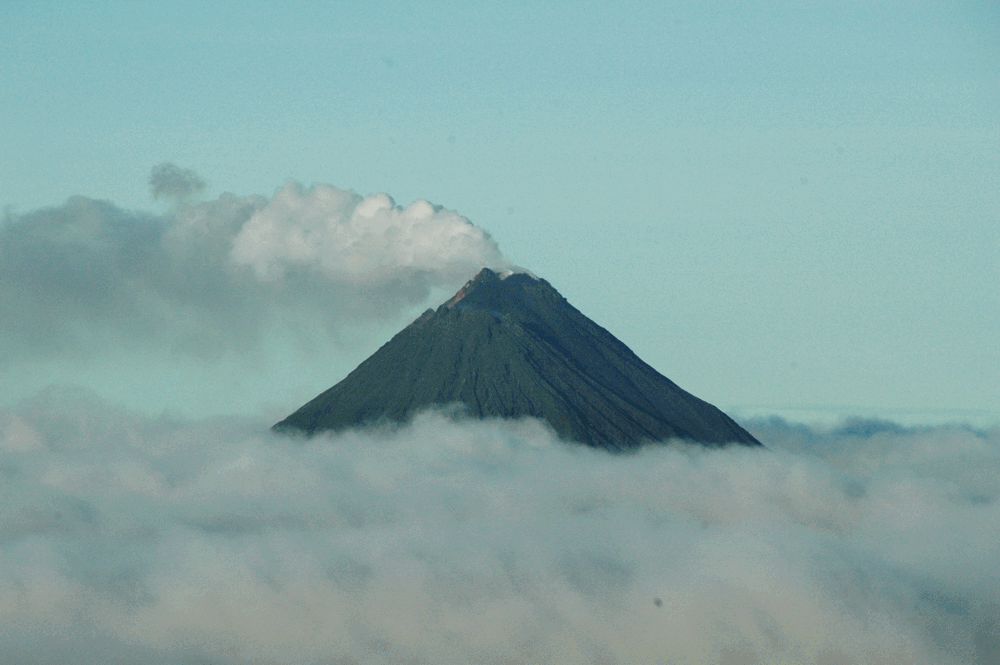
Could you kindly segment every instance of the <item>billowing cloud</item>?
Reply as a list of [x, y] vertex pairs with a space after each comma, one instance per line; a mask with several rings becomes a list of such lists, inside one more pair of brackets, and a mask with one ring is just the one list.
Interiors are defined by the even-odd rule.
[[[138, 345], [150, 353], [162, 348], [210, 357], [225, 351], [241, 351], [252, 345], [267, 325], [333, 329], [347, 321], [389, 317], [426, 300], [432, 288], [454, 289], [484, 266], [507, 266], [493, 238], [459, 214], [421, 200], [403, 208], [383, 193], [366, 197], [328, 185], [305, 187], [291, 182], [271, 197], [223, 195], [212, 201], [180, 205], [163, 215], [125, 210], [109, 202], [76, 196], [59, 206], [6, 216], [0, 224], [0, 362], [73, 353], [92, 355]], [[181, 199], [195, 192], [202, 183], [196, 175], [168, 164], [153, 169], [153, 192]]]
[[405, 208], [398, 206], [386, 193], [365, 197], [324, 184], [306, 188], [291, 182], [281, 190], [240, 229], [233, 242], [232, 258], [238, 264], [251, 266], [262, 280], [280, 279], [292, 271], [314, 272], [335, 282], [363, 284], [392, 282], [402, 275], [437, 275], [446, 279], [462, 279], [486, 265], [504, 264], [503, 258], [484, 232], [459, 214], [419, 199]]
[[143, 418], [72, 391], [51, 391], [0, 412], [0, 492], [0, 660], [5, 662], [284, 663], [494, 663], [521, 662], [572, 663], [996, 663], [1000, 657], [1000, 584], [994, 570], [1000, 555], [1000, 432], [954, 427], [914, 429], [869, 422], [821, 430], [770, 420], [751, 425], [770, 450], [658, 447], [621, 457], [559, 443], [540, 423], [455, 422], [432, 412], [403, 427], [300, 441], [267, 434], [263, 422], [224, 420], [190, 422]]
[[181, 168], [172, 163], [164, 162], [153, 167], [149, 178], [150, 190], [154, 199], [163, 199], [175, 202], [183, 202], [203, 192], [206, 186], [204, 180], [193, 170]]

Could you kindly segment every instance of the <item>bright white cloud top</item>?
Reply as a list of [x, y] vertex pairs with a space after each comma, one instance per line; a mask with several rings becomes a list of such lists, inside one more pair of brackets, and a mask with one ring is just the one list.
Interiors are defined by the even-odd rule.
[[405, 207], [398, 206], [389, 194], [381, 193], [364, 197], [354, 192], [327, 185], [316, 185], [306, 188], [297, 183], [288, 183], [243, 225], [233, 239], [231, 257], [237, 265], [249, 265], [260, 279], [267, 280], [281, 279], [291, 270], [316, 273], [334, 282], [359, 285], [384, 284], [403, 279], [418, 279], [441, 285], [464, 279], [484, 266], [506, 266], [496, 244], [487, 233], [456, 212], [419, 200]]

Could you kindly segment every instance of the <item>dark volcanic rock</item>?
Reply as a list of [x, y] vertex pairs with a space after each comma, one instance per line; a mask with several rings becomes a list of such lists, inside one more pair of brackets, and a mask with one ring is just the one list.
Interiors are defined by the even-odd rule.
[[755, 438], [718, 409], [686, 392], [637, 357], [619, 340], [571, 306], [548, 282], [522, 273], [501, 275], [486, 268], [437, 310], [428, 310], [339, 382], [276, 425], [274, 429], [310, 433], [341, 429], [385, 421], [405, 421], [421, 409], [459, 402], [471, 416], [511, 418], [531, 416], [543, 419], [564, 439], [614, 450], [631, 449], [645, 442], [679, 438], [707, 444], [739, 443], [759, 446]]

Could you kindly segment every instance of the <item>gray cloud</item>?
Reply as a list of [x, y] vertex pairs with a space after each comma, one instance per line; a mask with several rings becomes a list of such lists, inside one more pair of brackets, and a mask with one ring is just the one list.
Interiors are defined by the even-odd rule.
[[183, 202], [202, 193], [207, 185], [204, 181], [194, 170], [181, 168], [172, 163], [166, 162], [154, 166], [151, 170], [149, 181], [151, 194], [154, 199], [162, 199], [174, 202]]
[[999, 656], [1000, 583], [993, 571], [1000, 554], [1000, 432], [951, 427], [913, 429], [870, 422], [819, 430], [775, 420], [752, 424], [770, 451], [648, 448], [633, 456], [614, 456], [558, 443], [540, 423], [455, 422], [431, 413], [402, 428], [344, 434], [305, 442], [266, 434], [262, 423], [227, 419], [190, 422], [136, 416], [77, 391], [50, 391], [0, 412], [0, 626], [0, 660], [7, 662], [289, 663], [648, 662], [695, 663], [996, 663]]
[[[484, 265], [505, 267], [506, 262], [490, 235], [455, 212], [421, 201], [402, 207], [385, 194], [365, 196], [328, 185], [303, 186], [290, 182], [272, 197], [223, 195], [212, 201], [177, 206], [165, 215], [125, 210], [109, 202], [74, 196], [62, 205], [19, 214], [8, 213], [0, 225], [0, 364], [71, 354], [92, 356], [139, 347], [146, 353], [163, 351], [191, 353], [206, 358], [254, 347], [263, 331], [273, 325], [297, 331], [334, 330], [346, 321], [388, 318], [425, 301], [433, 288], [455, 289]], [[154, 191], [174, 195], [193, 193], [199, 179], [169, 164], [154, 168]]]

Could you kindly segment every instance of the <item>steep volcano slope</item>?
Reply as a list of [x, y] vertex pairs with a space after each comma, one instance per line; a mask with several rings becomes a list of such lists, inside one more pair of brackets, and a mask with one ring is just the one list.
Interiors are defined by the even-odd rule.
[[428, 310], [342, 380], [276, 425], [275, 429], [309, 432], [336, 430], [382, 421], [405, 421], [421, 409], [460, 402], [471, 416], [512, 418], [530, 416], [546, 420], [563, 439], [615, 450], [632, 448], [644, 442], [680, 438], [707, 444], [737, 443], [759, 445], [753, 437], [718, 409], [686, 392], [638, 358], [625, 345], [570, 305], [548, 282], [522, 273], [500, 275], [486, 268], [437, 310]]

